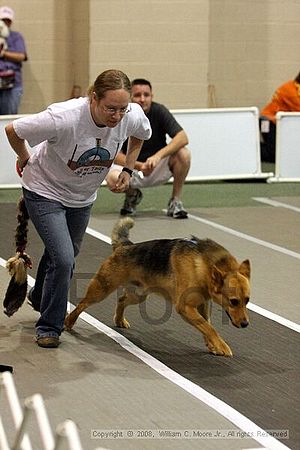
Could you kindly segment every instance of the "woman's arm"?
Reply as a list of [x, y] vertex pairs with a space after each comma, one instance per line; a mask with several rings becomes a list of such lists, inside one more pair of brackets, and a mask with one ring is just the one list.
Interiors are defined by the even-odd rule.
[[[129, 168], [127, 169], [133, 170], [144, 141], [132, 136], [129, 139], [128, 144], [127, 151], [124, 163], [124, 167]], [[117, 181], [115, 187], [110, 189], [114, 192], [122, 192], [126, 191], [129, 187], [130, 174], [126, 171], [122, 171], [119, 176]]]
[[12, 122], [5, 127], [6, 134], [9, 142], [12, 148], [15, 152], [17, 155], [17, 162], [20, 169], [22, 171], [24, 167], [25, 167], [30, 156], [30, 154], [25, 144], [25, 140], [18, 137], [14, 129], [13, 124]]

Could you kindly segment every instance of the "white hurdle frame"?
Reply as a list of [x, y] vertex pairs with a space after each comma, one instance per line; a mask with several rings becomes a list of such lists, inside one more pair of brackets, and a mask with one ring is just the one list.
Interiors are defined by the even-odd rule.
[[[252, 179], [265, 179], [275, 174], [271, 173], [263, 173], [261, 168], [260, 151], [259, 120], [259, 109], [255, 107], [187, 109], [170, 110], [187, 133], [189, 140], [188, 147], [192, 155], [191, 167], [186, 182], [217, 180]], [[15, 170], [15, 155], [9, 144], [4, 131], [5, 125], [18, 118], [27, 116], [29, 114], [10, 116], [0, 116], [0, 188], [13, 188], [20, 187], [20, 180]]]
[[[13, 379], [13, 378], [10, 372], [5, 372], [0, 375], [0, 395], [1, 393], [1, 389], [5, 391], [10, 410], [15, 428], [16, 434], [15, 443], [19, 441], [19, 445], [14, 449], [17, 450], [19, 449], [24, 450], [32, 450], [32, 447], [30, 443], [29, 438], [23, 431], [22, 427], [23, 417], [23, 413]], [[8, 449], [9, 449], [3, 425], [1, 419], [1, 425], [2, 431], [4, 438], [4, 443]], [[22, 439], [19, 439], [19, 431], [21, 431]], [[0, 442], [1, 446], [2, 444], [1, 440]]]
[[0, 446], [1, 450], [33, 450], [27, 430], [29, 420], [34, 414], [38, 427], [43, 450], [61, 450], [66, 448], [66, 443], [69, 450], [83, 450], [80, 440], [77, 427], [75, 423], [69, 419], [58, 425], [54, 436], [50, 424], [43, 399], [40, 394], [35, 394], [25, 399], [23, 411], [22, 409], [14, 382], [13, 375], [9, 372], [4, 372], [0, 374], [0, 401], [3, 390], [6, 395], [7, 400], [12, 417], [15, 430], [15, 435], [12, 447], [9, 446], [8, 439], [4, 429], [3, 422], [0, 413]]
[[268, 183], [277, 182], [300, 182], [300, 112], [278, 112], [276, 115], [276, 140], [275, 163], [275, 175], [267, 179]]

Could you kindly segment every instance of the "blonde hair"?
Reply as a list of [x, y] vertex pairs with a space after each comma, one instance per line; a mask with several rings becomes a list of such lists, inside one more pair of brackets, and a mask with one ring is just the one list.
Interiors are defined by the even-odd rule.
[[91, 101], [93, 93], [95, 93], [98, 100], [104, 98], [106, 91], [111, 90], [115, 90], [122, 89], [126, 90], [131, 95], [131, 84], [129, 79], [126, 74], [119, 70], [114, 69], [110, 69], [103, 72], [97, 77], [95, 81], [88, 89], [87, 94]]

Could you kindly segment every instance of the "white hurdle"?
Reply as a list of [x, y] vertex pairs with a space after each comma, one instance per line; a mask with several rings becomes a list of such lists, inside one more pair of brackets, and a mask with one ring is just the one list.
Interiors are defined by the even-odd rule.
[[[30, 443], [29, 438], [24, 432], [23, 425], [23, 413], [13, 379], [13, 378], [10, 372], [5, 372], [0, 375], [0, 394], [3, 389], [6, 395], [9, 407], [16, 432], [15, 443], [18, 442], [18, 446], [14, 446], [16, 450], [32, 450], [32, 447]], [[3, 425], [2, 426], [2, 433], [4, 437], [3, 445], [9, 450], [7, 437], [6, 436]], [[0, 418], [2, 424], [2, 412]], [[3, 441], [0, 441], [1, 446]]]
[[191, 167], [186, 181], [219, 180], [250, 179], [266, 179], [274, 173], [263, 173], [261, 168], [259, 122], [259, 111], [257, 107], [244, 107], [242, 108], [212, 108], [206, 109], [172, 110], [175, 117], [186, 132], [189, 139], [188, 147], [191, 152]]
[[39, 432], [41, 444], [41, 450], [83, 450], [80, 440], [77, 428], [75, 423], [69, 419], [58, 425], [54, 437], [50, 424], [42, 396], [39, 394], [35, 394], [25, 399], [23, 411], [22, 409], [11, 372], [4, 372], [0, 374], [0, 400], [2, 399], [1, 394], [5, 393], [15, 430], [14, 442], [10, 448], [9, 443], [9, 439], [5, 431], [3, 421], [3, 409], [0, 410], [0, 450], [32, 450], [32, 446], [28, 432], [29, 421], [33, 416], [36, 421]]
[[[259, 111], [257, 107], [242, 108], [223, 108], [171, 110], [175, 117], [187, 133], [189, 140], [188, 146], [192, 155], [191, 167], [186, 181], [250, 179], [266, 179], [274, 173], [263, 173], [261, 168], [260, 153], [259, 118]], [[0, 188], [11, 188], [20, 186], [20, 180], [15, 170], [15, 154], [11, 149], [4, 130], [5, 126], [13, 120], [23, 116], [0, 116]]]
[[276, 146], [275, 169], [275, 176], [268, 178], [268, 182], [300, 182], [300, 112], [278, 112], [276, 115]]

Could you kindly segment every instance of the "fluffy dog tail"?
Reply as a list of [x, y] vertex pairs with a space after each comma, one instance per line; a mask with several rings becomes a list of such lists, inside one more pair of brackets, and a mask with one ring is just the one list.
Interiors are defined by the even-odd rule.
[[125, 218], [120, 219], [115, 225], [113, 229], [111, 238], [112, 240], [112, 245], [114, 250], [121, 245], [129, 245], [133, 243], [129, 240], [129, 231], [134, 225], [134, 221], [133, 219], [129, 217], [125, 217]]
[[16, 230], [15, 238], [16, 248], [16, 255], [7, 261], [6, 266], [9, 272], [11, 279], [3, 302], [4, 312], [9, 317], [15, 313], [23, 303], [26, 297], [27, 291], [27, 268], [32, 268], [32, 264], [30, 256], [24, 252], [27, 244], [28, 226], [29, 216], [25, 204], [24, 198], [20, 198], [18, 205], [18, 211], [17, 220], [18, 224]]

